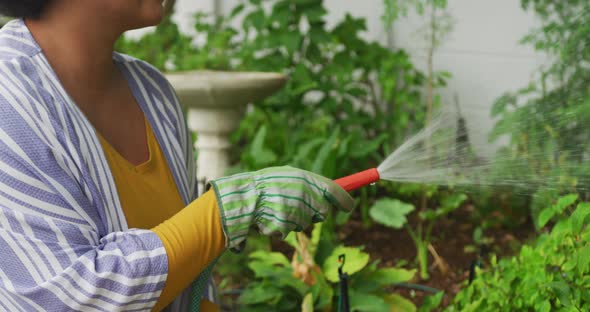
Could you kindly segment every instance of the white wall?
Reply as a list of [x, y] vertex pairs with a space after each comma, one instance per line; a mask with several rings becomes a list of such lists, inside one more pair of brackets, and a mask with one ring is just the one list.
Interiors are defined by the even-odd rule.
[[[511, 0], [449, 0], [449, 10], [455, 21], [454, 31], [435, 54], [435, 69], [449, 71], [453, 76], [448, 85], [441, 93], [445, 103], [453, 104], [453, 94], [457, 92], [462, 107], [467, 110], [468, 120], [477, 120], [469, 125], [476, 135], [474, 139], [485, 143], [487, 131], [477, 131], [491, 129], [493, 125], [490, 115], [491, 104], [503, 93], [526, 86], [545, 59], [542, 55], [537, 54], [528, 46], [519, 45], [519, 41], [535, 24], [534, 16], [520, 8], [519, 1]], [[400, 20], [393, 27], [394, 46], [409, 50], [418, 68], [426, 69], [426, 47], [423, 39], [416, 32], [424, 23], [424, 19], [414, 15]]]
[[[455, 20], [454, 30], [435, 55], [435, 69], [449, 71], [453, 76], [447, 88], [441, 91], [444, 103], [452, 104], [453, 94], [457, 92], [461, 104], [470, 120], [478, 120], [470, 124], [471, 129], [477, 127], [474, 139], [485, 142], [487, 130], [492, 128], [493, 122], [489, 116], [492, 103], [504, 92], [517, 89], [526, 85], [544, 60], [542, 56], [534, 53], [531, 48], [519, 45], [518, 42], [536, 23], [533, 15], [521, 10], [518, 0], [449, 0], [448, 10]], [[426, 22], [423, 17], [411, 15], [396, 22], [393, 28], [386, 31], [381, 21], [383, 6], [383, 0], [324, 0], [329, 13], [328, 22], [332, 26], [348, 12], [355, 16], [367, 17], [367, 37], [393, 47], [406, 49], [412, 56], [416, 66], [422, 70], [426, 71], [426, 45], [423, 39], [417, 32]], [[178, 11], [177, 15], [184, 30], [190, 30], [190, 15], [197, 10], [213, 12], [216, 1], [221, 8], [221, 12], [228, 13], [240, 0], [178, 0]]]

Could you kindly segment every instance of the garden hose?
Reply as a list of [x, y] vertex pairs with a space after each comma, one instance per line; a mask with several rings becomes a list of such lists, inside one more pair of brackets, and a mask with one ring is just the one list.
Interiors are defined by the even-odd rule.
[[349, 192], [371, 184], [378, 182], [380, 179], [380, 174], [377, 168], [373, 168], [354, 174], [335, 180], [335, 182], [339, 185], [345, 190]]
[[428, 286], [411, 283], [405, 282], [401, 282], [403, 283], [399, 283], [393, 284], [393, 286], [412, 290], [422, 291], [422, 292], [435, 294], [440, 292], [441, 290], [431, 287]]
[[338, 312], [349, 312], [350, 310], [349, 298], [348, 281], [348, 274], [343, 272], [343, 267], [345, 263], [345, 254], [343, 254], [338, 257], [339, 265], [338, 269], [339, 281], [340, 290], [338, 304]]

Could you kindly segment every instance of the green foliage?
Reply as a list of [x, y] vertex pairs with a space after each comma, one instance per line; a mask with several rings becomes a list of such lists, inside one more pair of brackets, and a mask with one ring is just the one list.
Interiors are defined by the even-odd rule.
[[562, 215], [566, 209], [575, 203], [578, 198], [578, 194], [572, 194], [559, 198], [555, 204], [541, 211], [539, 215], [536, 223], [539, 228], [543, 228], [547, 223], [557, 215]]
[[430, 209], [420, 213], [421, 220], [434, 221], [447, 215], [461, 206], [467, 199], [467, 195], [460, 193], [451, 193], [441, 199], [439, 208], [434, 210]]
[[492, 257], [490, 266], [481, 271], [473, 283], [464, 289], [457, 295], [448, 311], [584, 311], [590, 310], [590, 240], [590, 229], [587, 225], [590, 220], [590, 203], [581, 203], [567, 212], [576, 199], [576, 195], [561, 198], [556, 205], [547, 209], [552, 211], [563, 210], [565, 217], [554, 215], [553, 221], [557, 222], [551, 231], [543, 234], [533, 244], [523, 246], [519, 254], [510, 258], [503, 259], [498, 262]]
[[424, 15], [426, 7], [432, 7], [440, 9], [445, 9], [447, 6], [447, 0], [384, 0], [384, 7], [385, 9], [382, 18], [386, 26], [390, 27], [398, 18], [403, 17], [408, 15], [409, 11], [413, 8], [420, 15]]
[[255, 278], [263, 280], [258, 287], [252, 287], [257, 285], [252, 283], [240, 297], [239, 300], [240, 305], [251, 306], [270, 305], [278, 307], [282, 311], [292, 311], [297, 309], [298, 305], [297, 299], [304, 296], [307, 290], [303, 281], [293, 278], [290, 263], [286, 257], [281, 253], [261, 251], [257, 251], [249, 254], [250, 260], [248, 267], [254, 272]]
[[377, 222], [392, 228], [397, 229], [401, 229], [407, 222], [406, 215], [410, 213], [415, 210], [414, 205], [402, 202], [402, 201], [390, 199], [381, 199], [376, 202], [370, 210], [370, 216]]
[[243, 13], [244, 19], [240, 29], [246, 39], [241, 44], [240, 69], [266, 71], [281, 71], [289, 75], [289, 82], [281, 92], [262, 103], [258, 103], [233, 137], [240, 149], [253, 150], [258, 147], [252, 144], [254, 138], [259, 135], [263, 125], [272, 130], [265, 133], [263, 147], [277, 157], [272, 159], [247, 156], [249, 152], [241, 154], [239, 170], [251, 170], [275, 164], [287, 164], [317, 172], [329, 177], [338, 177], [376, 165], [408, 134], [422, 126], [424, 118], [424, 106], [420, 98], [420, 88], [424, 82], [424, 76], [413, 67], [408, 54], [402, 51], [392, 51], [377, 43], [369, 42], [362, 37], [366, 29], [365, 20], [348, 15], [331, 29], [326, 26], [326, 10], [322, 1], [302, 1], [274, 0], [270, 10], [266, 10], [262, 4], [252, 1], [246, 4]]
[[322, 225], [318, 224], [314, 228], [311, 239], [300, 233], [290, 235], [286, 240], [296, 251], [291, 262], [283, 254], [269, 251], [259, 251], [251, 254], [248, 266], [255, 276], [239, 299], [240, 311], [279, 311], [310, 310], [310, 306], [317, 310], [331, 310], [336, 307], [338, 296], [338, 280], [339, 255], [346, 255], [343, 271], [349, 275], [350, 301], [352, 311], [386, 311], [392, 308], [402, 311], [415, 311], [416, 307], [409, 301], [398, 295], [393, 295], [386, 291], [386, 287], [413, 279], [416, 271], [399, 268], [378, 268], [378, 262], [370, 262], [368, 254], [358, 247], [331, 246], [329, 256], [323, 258], [317, 253], [323, 236]]
[[[238, 57], [238, 44], [235, 39], [238, 33], [234, 28], [225, 27], [226, 19], [215, 19], [211, 16], [202, 13], [198, 13], [194, 15], [195, 21], [194, 29], [198, 35], [194, 37], [181, 33], [178, 27], [171, 19], [171, 15], [167, 15], [154, 31], [147, 34], [136, 40], [125, 37], [121, 37], [116, 44], [115, 49], [120, 52], [128, 54], [148, 62], [160, 70], [165, 72], [194, 70], [198, 69], [221, 70], [229, 70], [233, 68], [232, 61]], [[205, 39], [203, 44], [194, 44], [199, 39]], [[233, 18], [240, 10], [236, 10], [229, 18]]]
[[530, 201], [534, 221], [538, 220], [540, 211], [547, 202], [552, 201], [560, 194], [581, 191], [590, 181], [590, 168], [587, 156], [589, 151], [590, 134], [586, 126], [590, 121], [590, 89], [587, 84], [590, 79], [590, 71], [587, 65], [590, 60], [589, 46], [590, 42], [590, 1], [540, 0], [521, 0], [522, 8], [536, 12], [541, 25], [523, 38], [522, 42], [533, 46], [538, 51], [550, 56], [553, 63], [541, 69], [538, 78], [522, 89], [507, 93], [497, 100], [492, 109], [492, 115], [498, 120], [491, 136], [492, 140], [508, 136], [511, 142], [501, 152], [500, 157], [509, 160], [497, 168], [498, 175], [507, 180], [527, 178], [527, 183], [535, 194]]
[[[428, 208], [423, 210], [418, 213], [418, 224], [414, 227], [408, 226], [406, 215], [415, 210], [415, 205], [403, 202], [399, 200], [385, 199], [378, 200], [370, 210], [370, 214], [374, 221], [394, 229], [406, 228], [416, 247], [417, 253], [416, 260], [420, 269], [420, 275], [422, 279], [428, 279], [428, 247], [431, 243], [431, 234], [434, 224], [441, 218], [445, 217], [458, 208], [467, 200], [467, 195], [459, 193], [445, 192], [438, 191], [434, 188], [428, 189], [427, 187], [425, 195], [430, 197], [434, 196], [438, 196], [439, 205], [433, 209]], [[405, 191], [411, 193], [418, 191], [423, 191], [423, 187], [406, 185]]]
[[444, 296], [444, 292], [438, 292], [438, 293], [431, 296], [426, 297], [422, 306], [420, 307], [419, 312], [425, 312], [432, 311], [440, 306], [441, 303]]
[[[341, 246], [338, 246], [333, 250], [331, 255], [326, 259], [323, 265], [323, 271], [326, 279], [333, 283], [339, 282], [338, 273], [338, 268], [340, 264], [337, 258], [341, 255], [345, 255], [346, 259], [346, 272], [351, 275], [360, 271], [369, 264], [369, 255], [361, 251], [361, 249]], [[412, 275], [408, 278], [411, 279]]]

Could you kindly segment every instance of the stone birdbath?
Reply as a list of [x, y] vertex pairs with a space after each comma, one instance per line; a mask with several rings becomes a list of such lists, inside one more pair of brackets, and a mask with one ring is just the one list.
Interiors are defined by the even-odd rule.
[[229, 136], [238, 126], [245, 113], [247, 104], [262, 100], [271, 95], [283, 87], [287, 80], [286, 76], [278, 73], [244, 72], [195, 71], [166, 74], [167, 78], [175, 89], [182, 105], [188, 108], [188, 127], [197, 133], [197, 141], [195, 145], [198, 152], [197, 169], [197, 177], [201, 183], [224, 176], [225, 172], [229, 166], [229, 153], [230, 143]]

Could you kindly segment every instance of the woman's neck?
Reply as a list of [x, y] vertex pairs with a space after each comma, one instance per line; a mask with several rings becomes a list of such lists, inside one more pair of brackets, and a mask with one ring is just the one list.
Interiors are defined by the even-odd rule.
[[25, 20], [26, 24], [42, 49], [44, 54], [66, 89], [74, 99], [84, 101], [88, 99], [98, 100], [111, 88], [118, 77], [118, 72], [112, 58], [114, 44], [121, 33], [103, 21], [96, 21], [86, 12], [71, 12], [76, 9], [69, 7], [68, 15], [55, 13], [61, 8], [52, 8], [41, 18], [37, 20]]

